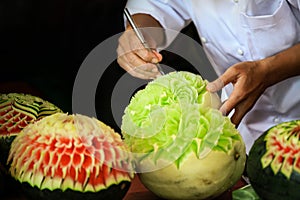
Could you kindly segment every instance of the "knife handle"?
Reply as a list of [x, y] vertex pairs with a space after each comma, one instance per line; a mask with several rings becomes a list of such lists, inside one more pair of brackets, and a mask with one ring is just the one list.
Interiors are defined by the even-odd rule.
[[[152, 52], [152, 51], [148, 44], [144, 38], [143, 35], [137, 27], [130, 13], [126, 7], [124, 10], [124, 13], [130, 25], [134, 31], [136, 35], [144, 47], [146, 49], [151, 52]], [[161, 74], [161, 75], [165, 75], [165, 74], [162, 69], [162, 68], [159, 63], [154, 64], [157, 66], [158, 70]]]

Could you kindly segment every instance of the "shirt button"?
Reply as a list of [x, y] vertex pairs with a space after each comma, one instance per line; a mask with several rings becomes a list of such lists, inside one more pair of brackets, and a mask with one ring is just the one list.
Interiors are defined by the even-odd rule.
[[203, 43], [207, 43], [207, 39], [205, 37], [201, 37], [202, 44]]
[[244, 51], [242, 49], [238, 49], [237, 52], [239, 55], [244, 55]]

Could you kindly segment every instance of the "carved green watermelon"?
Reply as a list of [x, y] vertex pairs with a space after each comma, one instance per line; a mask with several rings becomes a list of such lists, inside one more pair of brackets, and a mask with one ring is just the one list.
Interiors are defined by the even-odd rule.
[[119, 134], [115, 132], [108, 126], [96, 119], [81, 115], [72, 115], [57, 113], [46, 117], [36, 122], [25, 127], [13, 141], [8, 159], [11, 165], [10, 170], [11, 175], [19, 182], [25, 186], [25, 192], [30, 199], [97, 199], [122, 199], [128, 190], [133, 174], [130, 155]]
[[0, 94], [0, 163], [5, 167], [11, 143], [18, 133], [25, 127], [29, 124], [40, 119], [44, 117], [58, 112], [62, 112], [59, 108], [51, 103], [40, 98], [29, 94], [13, 93], [7, 94]]
[[167, 199], [206, 199], [213, 198], [221, 194], [235, 184], [240, 178], [244, 169], [246, 156], [244, 143], [238, 131], [228, 118], [223, 116], [217, 109], [220, 105], [220, 100], [216, 94], [212, 94], [206, 91], [206, 81], [199, 76], [188, 72], [173, 72], [160, 77], [149, 83], [144, 89], [139, 91], [135, 94], [126, 108], [121, 127], [126, 143], [130, 146], [134, 156], [136, 165], [136, 169], [143, 184], [158, 196]]
[[249, 153], [247, 165], [247, 171], [251, 184], [256, 192], [262, 199], [271, 200], [287, 200], [285, 199], [294, 200], [300, 200], [300, 191], [299, 193], [300, 184], [300, 120], [294, 120], [296, 121], [283, 122], [273, 127], [268, 130], [256, 140]]

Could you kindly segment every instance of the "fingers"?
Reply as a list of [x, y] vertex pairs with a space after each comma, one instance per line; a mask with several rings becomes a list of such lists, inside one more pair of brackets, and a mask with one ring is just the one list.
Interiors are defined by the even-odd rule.
[[232, 94], [227, 101], [226, 100], [222, 106], [221, 106], [220, 110], [223, 114], [227, 115], [234, 110], [234, 112], [231, 118], [232, 123], [238, 126], [241, 121], [246, 114], [250, 111], [255, 104], [259, 97], [260, 97], [260, 93], [256, 93], [251, 95], [252, 96], [245, 96], [244, 98], [243, 94], [237, 95], [236, 93], [238, 92], [233, 92]]
[[237, 79], [239, 74], [235, 68], [234, 67], [230, 67], [232, 68], [227, 69], [221, 76], [212, 82], [209, 82], [207, 85], [206, 89], [210, 92], [216, 92], [220, 90], [229, 83], [235, 83]]
[[238, 126], [243, 118], [246, 114], [253, 106], [253, 104], [250, 104], [246, 101], [242, 101], [239, 105], [234, 108], [234, 113], [231, 118], [231, 122], [236, 125], [236, 127]]
[[155, 51], [150, 51], [144, 48], [140, 41], [137, 38], [137, 37], [128, 31], [123, 34], [119, 39], [119, 45], [117, 49], [118, 57], [117, 61], [120, 66], [130, 74], [135, 77], [143, 79], [153, 79], [161, 75], [160, 74], [155, 63], [162, 61], [162, 55]]
[[245, 114], [243, 111], [243, 113], [238, 111], [236, 111], [231, 118], [231, 121], [237, 128], [240, 123], [242, 119]]
[[225, 101], [223, 105], [221, 106], [220, 111], [221, 112], [222, 112], [224, 116], [228, 116], [233, 110], [233, 114], [230, 118], [232, 123], [236, 125], [236, 127], [238, 126], [244, 116], [250, 109], [250, 107], [245, 105], [244, 101], [234, 107], [229, 108], [228, 101]]
[[150, 63], [146, 63], [146, 62], [140, 59], [140, 58], [133, 54], [124, 56], [118, 58], [118, 62], [120, 66], [124, 69], [131, 75], [138, 78], [145, 79], [153, 79], [159, 76], [160, 75], [157, 69], [156, 65]]
[[209, 82], [206, 87], [206, 88], [208, 91], [213, 93], [218, 91], [222, 89], [225, 85], [224, 86], [224, 82], [223, 82], [221, 77], [219, 77], [219, 78], [213, 81], [214, 82]]
[[226, 101], [225, 100], [219, 110], [225, 115], [227, 115], [235, 108], [240, 104], [243, 99], [243, 94], [241, 92], [243, 91], [239, 91], [235, 89], [234, 89], [232, 93]]
[[211, 92], [215, 92], [219, 90], [229, 83], [233, 83], [233, 90], [229, 97], [223, 104], [220, 108], [220, 110], [224, 115], [228, 115], [235, 110], [230, 120], [236, 125], [238, 125], [246, 114], [254, 105], [265, 89], [262, 83], [264, 82], [263, 78], [259, 78], [261, 72], [257, 70], [257, 64], [254, 62], [242, 62], [234, 65], [227, 69], [219, 78], [212, 82], [207, 84], [207, 90]]
[[145, 61], [138, 56], [137, 54], [131, 52], [124, 55], [118, 57], [118, 62], [120, 66], [124, 69], [130, 74], [135, 77], [143, 79], [154, 79], [159, 76], [160, 76], [160, 74], [158, 70], [156, 65]]
[[234, 89], [229, 98], [225, 101], [223, 103], [219, 110], [223, 115], [228, 116], [233, 110], [234, 112], [231, 118], [232, 123], [234, 123], [237, 127], [243, 117], [249, 110], [251, 106], [246, 104], [250, 102], [244, 99], [245, 95], [244, 93], [239, 86], [242, 83], [238, 83], [239, 74], [237, 70], [233, 67], [232, 67], [228, 69], [220, 76], [220, 77], [213, 81], [208, 83], [206, 89], [210, 92], [216, 92], [220, 90], [225, 86], [230, 83], [234, 84]]
[[155, 56], [157, 60], [152, 60], [152, 63], [158, 63], [162, 61], [162, 55], [156, 51], [154, 50], [152, 50], [152, 53], [156, 55]]

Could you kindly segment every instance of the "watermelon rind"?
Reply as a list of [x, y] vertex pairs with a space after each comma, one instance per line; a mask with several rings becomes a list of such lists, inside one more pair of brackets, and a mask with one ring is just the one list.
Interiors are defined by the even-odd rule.
[[18, 135], [12, 143], [8, 159], [10, 167], [9, 171], [12, 177], [16, 179], [22, 185], [30, 199], [53, 199], [60, 197], [59, 199], [81, 199], [85, 197], [92, 199], [102, 198], [121, 199], [127, 191], [134, 175], [131, 164], [131, 158], [127, 148], [120, 135], [104, 123], [94, 118], [78, 114], [55, 113], [26, 126]]
[[299, 157], [300, 143], [299, 137], [300, 135], [300, 120], [294, 120], [292, 121], [283, 122], [272, 127], [263, 133], [254, 143], [250, 150], [247, 162], [246, 169], [251, 184], [255, 191], [262, 199], [271, 200], [275, 199], [278, 200], [299, 200], [300, 196], [299, 187], [300, 189]]
[[69, 189], [63, 191], [59, 189], [54, 190], [44, 189], [42, 190], [37, 187], [33, 187], [29, 184], [27, 183], [23, 183], [22, 186], [22, 190], [24, 191], [24, 195], [28, 197], [32, 200], [55, 200], [53, 199], [62, 200], [101, 200], [99, 199], [108, 200], [121, 200], [127, 193], [131, 185], [131, 181], [121, 181], [120, 183], [111, 185], [107, 188], [97, 192], [84, 192], [76, 191]]

